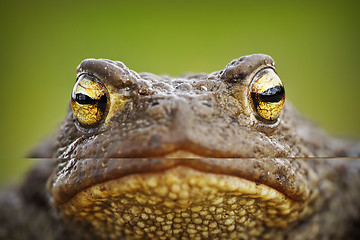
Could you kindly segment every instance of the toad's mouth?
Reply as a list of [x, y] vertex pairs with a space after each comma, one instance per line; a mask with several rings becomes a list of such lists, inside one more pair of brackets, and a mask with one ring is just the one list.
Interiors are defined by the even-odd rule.
[[48, 182], [48, 189], [57, 204], [63, 204], [80, 192], [94, 185], [112, 180], [128, 177], [138, 174], [157, 174], [161, 175], [163, 171], [179, 166], [188, 167], [206, 174], [214, 174], [232, 176], [254, 182], [257, 185], [263, 184], [278, 191], [294, 201], [305, 201], [309, 196], [307, 184], [309, 175], [309, 168], [302, 168], [303, 161], [292, 158], [214, 158], [202, 157], [191, 152], [181, 150], [177, 150], [163, 155], [150, 158], [106, 158], [96, 159], [92, 158], [84, 159], [66, 159], [59, 163], [58, 167]]
[[[261, 227], [283, 227], [296, 220], [302, 214], [302, 210], [309, 197], [307, 182], [298, 163], [294, 163], [295, 159], [253, 159], [249, 158], [237, 159], [198, 158], [194, 155], [186, 152], [175, 152], [160, 158], [151, 158], [135, 159], [131, 158], [113, 159], [92, 159], [70, 160], [63, 161], [48, 183], [48, 189], [52, 196], [54, 204], [64, 217], [91, 225], [101, 232], [118, 232], [116, 236], [123, 236], [127, 231], [132, 234], [138, 231], [139, 236], [145, 236], [146, 232], [155, 232], [154, 226], [161, 225], [167, 218], [166, 224], [174, 231], [173, 227], [182, 225], [181, 229], [186, 229], [190, 221], [202, 223], [214, 221], [230, 230], [234, 228], [236, 222]], [[186, 236], [174, 234], [170, 236]], [[151, 234], [146, 236], [151, 238]]]

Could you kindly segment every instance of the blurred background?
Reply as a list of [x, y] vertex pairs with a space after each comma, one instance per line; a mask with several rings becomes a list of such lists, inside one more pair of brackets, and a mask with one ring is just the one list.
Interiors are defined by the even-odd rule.
[[271, 55], [276, 61], [278, 73], [286, 88], [287, 99], [291, 101], [305, 114], [334, 135], [360, 137], [359, 67], [360, 39], [360, 24], [359, 4], [351, 1], [301, 1], [301, 5], [293, 1], [200, 1], [64, 1], [1, 1], [0, 14], [1, 23], [0, 52], [1, 91], [0, 98], [2, 105], [0, 113], [1, 136], [0, 141], [0, 182], [19, 175], [36, 160], [23, 159], [27, 152], [59, 125], [65, 115], [74, 81], [76, 66], [85, 58], [106, 58], [123, 61], [130, 68], [138, 72], [146, 71], [161, 74], [177, 75], [186, 72], [210, 72], [221, 69], [234, 58], [253, 53], [265, 53]]

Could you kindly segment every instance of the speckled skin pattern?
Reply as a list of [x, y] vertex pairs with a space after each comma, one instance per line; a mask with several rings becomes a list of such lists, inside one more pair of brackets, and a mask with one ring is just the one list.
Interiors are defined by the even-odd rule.
[[265, 68], [276, 69], [271, 56], [256, 54], [235, 59], [222, 70], [209, 74], [190, 74], [175, 78], [144, 73], [139, 74], [127, 68], [123, 63], [101, 59], [86, 59], [77, 68], [78, 76], [85, 73], [97, 77], [109, 92], [110, 106], [105, 118], [96, 126], [87, 128], [80, 125], [70, 108], [56, 138], [47, 141], [33, 153], [33, 157], [51, 158], [40, 163], [30, 172], [22, 185], [16, 189], [5, 190], [0, 196], [0, 239], [357, 239], [359, 235], [360, 203], [360, 160], [346, 157], [360, 157], [360, 145], [356, 142], [332, 138], [300, 116], [290, 103], [286, 103], [279, 118], [271, 123], [261, 120], [254, 111], [249, 100], [249, 89], [256, 73]]

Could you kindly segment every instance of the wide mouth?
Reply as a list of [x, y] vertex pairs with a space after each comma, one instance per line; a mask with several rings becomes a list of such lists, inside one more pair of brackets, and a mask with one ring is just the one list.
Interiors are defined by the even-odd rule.
[[255, 237], [259, 234], [265, 234], [266, 229], [283, 229], [308, 214], [302, 210], [309, 201], [309, 185], [313, 179], [306, 179], [302, 166], [305, 162], [300, 159], [295, 165], [294, 159], [215, 158], [204, 158], [188, 152], [178, 151], [165, 155], [161, 158], [122, 158], [65, 160], [59, 164], [58, 170], [47, 184], [55, 206], [64, 218], [93, 230], [95, 235], [108, 239], [117, 239], [131, 236], [130, 239], [163, 239], [164, 235], [170, 238], [186, 238], [190, 239], [205, 238], [237, 239], [244, 234]]
[[181, 150], [176, 151], [152, 158], [128, 158], [78, 159], [62, 160], [58, 165], [57, 169], [50, 178], [48, 182], [48, 189], [56, 205], [60, 205], [65, 203], [81, 192], [95, 185], [118, 179], [135, 175], [143, 175], [149, 173], [156, 173], [160, 175], [165, 171], [180, 166], [186, 167], [206, 174], [214, 174], [234, 177], [246, 180], [269, 187], [289, 198], [295, 201], [305, 201], [309, 196], [308, 185], [310, 176], [307, 172], [304, 174], [308, 169], [303, 159], [296, 160], [292, 158], [266, 158], [262, 159], [256, 158], [206, 158], [190, 152]]

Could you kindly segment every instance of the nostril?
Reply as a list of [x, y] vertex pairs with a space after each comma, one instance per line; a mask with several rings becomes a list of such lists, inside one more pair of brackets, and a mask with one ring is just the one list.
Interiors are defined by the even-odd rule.
[[160, 104], [159, 101], [155, 101], [150, 104], [152, 106], [150, 107], [156, 106]]
[[149, 104], [147, 108], [146, 107], [146, 112], [148, 116], [148, 117], [153, 119], [158, 120], [166, 118], [173, 114], [171, 113], [176, 110], [175, 104], [172, 102], [165, 99], [156, 99], [158, 100], [153, 99]]
[[212, 103], [207, 101], [203, 101], [202, 103], [201, 101], [202, 105], [209, 107], [212, 107]]

